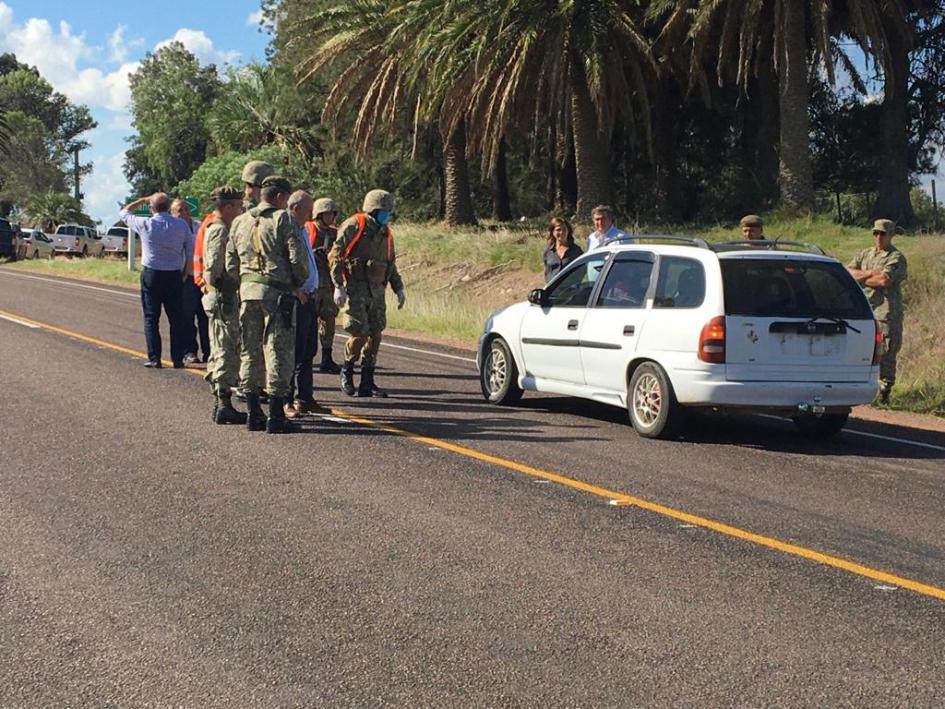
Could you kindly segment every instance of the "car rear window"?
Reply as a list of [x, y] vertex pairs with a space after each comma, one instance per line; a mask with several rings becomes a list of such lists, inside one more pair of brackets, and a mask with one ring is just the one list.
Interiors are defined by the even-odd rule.
[[118, 236], [127, 237], [127, 230], [119, 227], [113, 227], [108, 230], [107, 235], [112, 236]]
[[851, 319], [873, 319], [872, 311], [863, 291], [840, 263], [807, 260], [757, 259], [720, 259], [723, 281], [726, 314], [747, 316], [828, 317]]

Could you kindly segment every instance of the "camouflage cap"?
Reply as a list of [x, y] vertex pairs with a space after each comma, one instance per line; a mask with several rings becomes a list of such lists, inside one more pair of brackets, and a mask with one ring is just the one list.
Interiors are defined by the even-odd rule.
[[283, 193], [291, 193], [292, 189], [291, 185], [287, 179], [281, 176], [275, 175], [271, 175], [262, 180], [262, 187], [267, 188], [274, 189], [278, 192]]
[[740, 224], [742, 227], [761, 228], [763, 227], [763, 222], [760, 216], [754, 214], [750, 214], [745, 216], [740, 220]]
[[215, 202], [238, 201], [242, 201], [243, 197], [243, 193], [239, 190], [235, 188], [224, 185], [213, 189], [210, 195], [212, 201]]
[[368, 192], [365, 196], [362, 208], [362, 212], [369, 213], [376, 210], [392, 212], [394, 209], [394, 198], [392, 194], [387, 191], [379, 189], [375, 189]]
[[896, 229], [896, 225], [894, 221], [887, 219], [878, 219], [874, 221], [873, 232], [878, 231], [895, 236]]
[[333, 200], [329, 198], [320, 198], [314, 201], [313, 216], [317, 217], [321, 214], [329, 212], [333, 212], [337, 213], [338, 211], [337, 207]]
[[250, 161], [244, 167], [241, 176], [242, 183], [247, 183], [255, 187], [260, 187], [265, 179], [269, 176], [273, 175], [275, 171], [272, 165], [263, 161]]

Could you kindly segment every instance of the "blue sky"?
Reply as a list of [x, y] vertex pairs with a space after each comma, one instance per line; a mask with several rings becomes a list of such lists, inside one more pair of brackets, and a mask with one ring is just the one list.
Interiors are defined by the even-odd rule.
[[87, 212], [109, 224], [117, 214], [116, 202], [126, 196], [129, 188], [121, 170], [126, 137], [132, 133], [127, 108], [129, 96], [127, 78], [147, 52], [170, 40], [179, 39], [205, 64], [243, 63], [263, 59], [270, 35], [258, 29], [259, 0], [215, 0], [211, 2], [167, 0], [155, 5], [157, 13], [132, 2], [65, 2], [61, 0], [33, 0], [29, 2], [0, 2], [0, 51], [15, 53], [21, 61], [36, 66], [53, 87], [75, 102], [87, 105], [100, 126], [87, 135], [92, 147], [81, 159], [94, 162], [94, 173], [82, 184]]

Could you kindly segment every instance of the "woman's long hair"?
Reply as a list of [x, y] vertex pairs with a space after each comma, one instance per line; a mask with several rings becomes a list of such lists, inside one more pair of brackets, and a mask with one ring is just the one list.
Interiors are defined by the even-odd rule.
[[554, 217], [550, 219], [548, 229], [548, 247], [553, 246], [556, 242], [554, 234], [554, 230], [556, 226], [563, 226], [567, 233], [567, 243], [570, 245], [574, 243], [572, 226], [570, 224], [566, 219], [559, 217]]

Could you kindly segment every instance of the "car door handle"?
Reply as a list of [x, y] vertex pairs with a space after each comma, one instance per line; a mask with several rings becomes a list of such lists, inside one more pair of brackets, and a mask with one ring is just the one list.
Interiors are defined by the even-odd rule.
[[623, 329], [623, 334], [626, 336], [631, 336], [635, 334], [635, 325], [626, 325]]
[[578, 320], [570, 320], [567, 325], [567, 330], [572, 331], [577, 330], [578, 326]]

